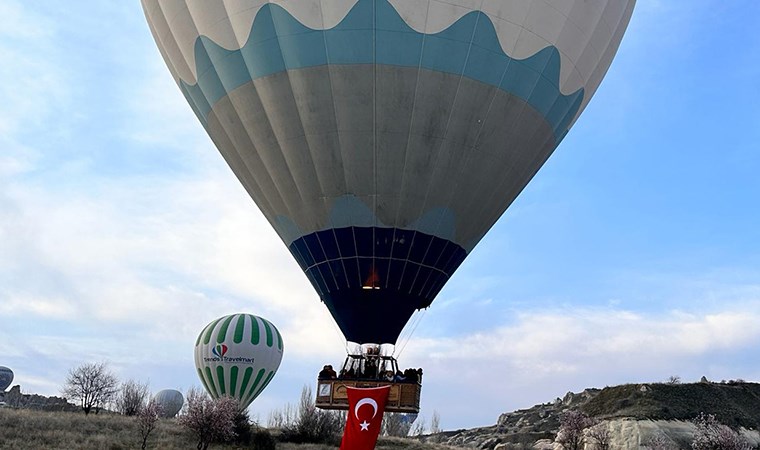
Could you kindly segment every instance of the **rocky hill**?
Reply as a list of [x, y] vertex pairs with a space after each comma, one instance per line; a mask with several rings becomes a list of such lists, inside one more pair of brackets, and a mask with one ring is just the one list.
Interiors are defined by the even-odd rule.
[[21, 387], [17, 385], [12, 387], [10, 391], [6, 392], [0, 392], [0, 400], [5, 406], [14, 408], [25, 409], [30, 409], [46, 411], [77, 411], [80, 409], [75, 405], [69, 403], [66, 399], [54, 396], [48, 397], [35, 394], [25, 394], [21, 393]]
[[658, 383], [621, 385], [602, 389], [587, 389], [579, 393], [568, 393], [562, 398], [526, 409], [502, 414], [494, 426], [475, 429], [447, 432], [432, 438], [451, 445], [481, 449], [503, 449], [554, 448], [551, 443], [559, 427], [561, 413], [571, 410], [579, 410], [596, 419], [607, 423], [613, 437], [613, 448], [622, 450], [639, 449], [655, 434], [663, 434], [679, 447], [686, 448], [694, 430], [691, 420], [702, 412], [715, 415], [719, 421], [738, 429], [755, 445], [760, 444], [760, 434], [756, 431], [760, 426], [760, 384], [735, 381], [719, 383], [704, 381], [699, 383], [683, 384]]

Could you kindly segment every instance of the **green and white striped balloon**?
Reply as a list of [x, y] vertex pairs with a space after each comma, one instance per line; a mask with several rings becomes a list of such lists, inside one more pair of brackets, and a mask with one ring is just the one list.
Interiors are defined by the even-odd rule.
[[271, 381], [280, 365], [284, 348], [282, 338], [276, 327], [270, 322], [262, 318], [249, 314], [235, 314], [222, 317], [209, 323], [200, 334], [196, 342], [194, 356], [198, 374], [207, 392], [214, 398], [229, 396], [238, 400], [242, 411], [266, 388]]

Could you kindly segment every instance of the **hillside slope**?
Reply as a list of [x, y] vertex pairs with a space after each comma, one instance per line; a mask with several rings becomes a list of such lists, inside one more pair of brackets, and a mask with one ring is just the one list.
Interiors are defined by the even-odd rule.
[[702, 412], [713, 414], [722, 422], [733, 427], [758, 428], [760, 424], [760, 383], [733, 383], [727, 384], [709, 383], [622, 385], [603, 389], [581, 406], [581, 410], [590, 416], [600, 418], [629, 418], [659, 420], [690, 420]]
[[741, 382], [717, 383], [702, 382], [686, 384], [668, 384], [660, 383], [620, 385], [601, 389], [587, 389], [580, 393], [567, 393], [563, 398], [530, 408], [502, 414], [494, 426], [467, 430], [459, 430], [435, 437], [449, 444], [482, 449], [494, 449], [497, 445], [510, 443], [517, 445], [501, 448], [525, 448], [540, 439], [553, 439], [559, 427], [561, 413], [571, 410], [579, 410], [596, 419], [608, 421], [622, 448], [636, 448], [652, 434], [659, 432], [673, 437], [674, 442], [681, 443], [690, 438], [693, 428], [690, 421], [702, 412], [715, 415], [721, 422], [736, 428], [755, 430], [760, 429], [760, 384]]

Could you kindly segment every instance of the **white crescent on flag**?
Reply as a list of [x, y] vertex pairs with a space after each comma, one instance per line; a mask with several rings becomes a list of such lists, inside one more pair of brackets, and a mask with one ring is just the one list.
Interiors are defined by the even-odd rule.
[[364, 398], [357, 402], [357, 403], [354, 409], [354, 413], [357, 420], [359, 419], [358, 416], [358, 411], [360, 407], [366, 404], [368, 404], [373, 407], [373, 414], [372, 418], [373, 420], [378, 411], [378, 405], [376, 401], [370, 398]]

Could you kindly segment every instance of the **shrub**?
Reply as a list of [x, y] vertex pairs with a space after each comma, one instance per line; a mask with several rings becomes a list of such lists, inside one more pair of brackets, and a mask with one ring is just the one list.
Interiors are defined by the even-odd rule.
[[146, 403], [149, 395], [149, 388], [147, 383], [140, 383], [134, 380], [128, 380], [122, 384], [116, 396], [116, 410], [120, 413], [127, 416], [133, 416], [139, 413]]
[[586, 415], [579, 411], [571, 410], [562, 414], [560, 421], [560, 427], [556, 437], [555, 442], [559, 443], [564, 450], [580, 450], [584, 448], [585, 437], [584, 436], [584, 430], [590, 426], [594, 425], [594, 421]]
[[145, 450], [147, 446], [147, 441], [150, 434], [156, 427], [158, 423], [160, 412], [160, 408], [155, 400], [152, 400], [140, 408], [135, 417], [142, 440], [141, 449]]
[[234, 438], [235, 418], [238, 414], [238, 401], [229, 397], [223, 397], [216, 399], [212, 399], [205, 393], [195, 388], [191, 388], [187, 395], [186, 411], [178, 419], [179, 424], [194, 434], [198, 440], [197, 450], [206, 450], [212, 442], [227, 442]]
[[670, 439], [663, 434], [664, 433], [659, 432], [651, 437], [645, 447], [646, 450], [677, 450], [678, 448]]
[[701, 413], [694, 421], [696, 428], [692, 445], [692, 450], [751, 450], [752, 446], [738, 433], [726, 425], [719, 422], [714, 415]]
[[285, 442], [302, 443], [330, 443], [336, 441], [339, 437], [343, 427], [345, 420], [344, 414], [338, 412], [324, 411], [316, 408], [313, 399], [311, 390], [308, 386], [304, 386], [302, 392], [297, 414], [295, 418], [288, 421], [282, 425], [282, 429], [281, 440]]
[[264, 429], [256, 429], [252, 434], [251, 438], [250, 443], [253, 449], [260, 450], [276, 450], [276, 440], [268, 430]]
[[234, 442], [237, 444], [247, 445], [251, 443], [253, 432], [247, 411], [242, 411], [237, 414], [234, 419], [234, 434], [235, 432]]

